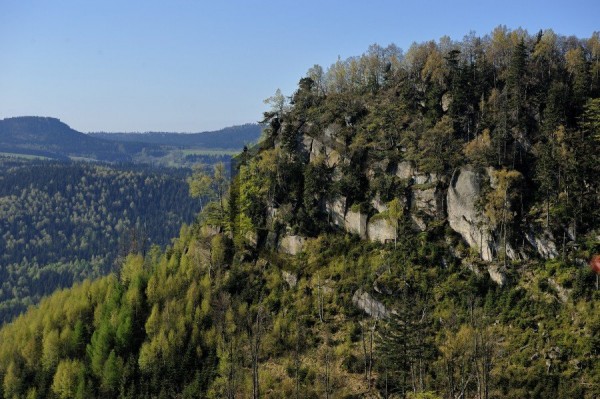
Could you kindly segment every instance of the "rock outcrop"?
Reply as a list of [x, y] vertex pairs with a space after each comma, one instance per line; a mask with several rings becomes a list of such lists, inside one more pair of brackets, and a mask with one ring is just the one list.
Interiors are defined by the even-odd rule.
[[398, 164], [396, 170], [396, 176], [400, 178], [400, 179], [407, 180], [411, 179], [414, 173], [414, 169], [415, 169], [412, 163], [408, 161], [403, 161], [399, 163]]
[[538, 235], [533, 232], [524, 235], [527, 240], [537, 252], [539, 255], [545, 259], [552, 259], [558, 256], [558, 251], [552, 235], [550, 232], [546, 231]]
[[451, 180], [447, 195], [447, 203], [448, 221], [451, 228], [462, 236], [471, 248], [477, 249], [482, 259], [488, 261], [493, 260], [493, 244], [491, 235], [489, 229], [483, 216], [477, 207], [477, 203], [481, 194], [481, 185], [482, 175], [476, 171], [472, 166], [464, 166], [455, 172]]
[[312, 162], [316, 160], [319, 156], [324, 156], [326, 165], [329, 167], [335, 167], [341, 160], [341, 156], [337, 150], [326, 145], [317, 139], [311, 138], [308, 136], [304, 136], [303, 143], [305, 148], [309, 154], [309, 160]]
[[357, 211], [348, 210], [345, 216], [345, 230], [352, 233], [357, 234], [363, 239], [367, 238], [367, 214]]
[[329, 222], [332, 224], [341, 228], [345, 228], [346, 201], [346, 197], [339, 197], [331, 201], [326, 203], [325, 207], [330, 219]]
[[488, 267], [488, 273], [490, 277], [494, 282], [500, 286], [503, 286], [506, 282], [506, 276], [503, 271], [501, 271], [500, 267], [496, 265], [490, 264]]
[[379, 213], [385, 212], [388, 210], [388, 206], [382, 201], [381, 200], [379, 194], [378, 194], [371, 200], [371, 204], [375, 210], [376, 209]]
[[339, 197], [334, 200], [326, 203], [325, 208], [326, 212], [329, 213], [330, 223], [343, 229], [348, 232], [356, 234], [365, 240], [367, 237], [367, 223], [368, 215], [359, 211], [355, 211], [350, 209], [346, 210], [346, 198], [342, 197]]
[[408, 161], [402, 161], [397, 164], [395, 174], [398, 178], [407, 182], [410, 186], [409, 194], [411, 207], [414, 211], [421, 212], [431, 217], [441, 216], [443, 209], [442, 201], [443, 197], [443, 193], [440, 187], [440, 180], [437, 174], [433, 173], [422, 173], [418, 171], [412, 162]]
[[368, 293], [359, 289], [354, 294], [352, 298], [353, 304], [370, 316], [376, 318], [380, 319], [389, 317], [389, 312], [385, 306], [380, 302], [375, 299]]
[[370, 241], [377, 241], [383, 243], [394, 240], [396, 236], [395, 228], [391, 225], [389, 221], [384, 218], [376, 218], [369, 221], [367, 227], [367, 235]]
[[438, 199], [440, 194], [437, 186], [428, 184], [426, 187], [422, 188], [415, 186], [411, 189], [411, 203], [414, 209], [422, 212], [427, 215], [434, 217], [440, 214], [441, 212]]

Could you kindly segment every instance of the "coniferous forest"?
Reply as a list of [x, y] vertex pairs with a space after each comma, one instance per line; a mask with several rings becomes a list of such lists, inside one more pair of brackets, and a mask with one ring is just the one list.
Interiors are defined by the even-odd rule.
[[182, 223], [191, 223], [200, 207], [198, 201], [189, 196], [186, 178], [189, 173], [184, 170], [170, 169], [154, 169], [141, 166], [113, 166], [72, 162], [38, 161], [0, 157], [0, 323], [9, 321], [43, 296], [87, 278], [97, 278], [117, 269], [119, 263], [130, 251], [145, 252], [153, 245], [164, 246], [178, 233]]
[[587, 263], [599, 251], [600, 165], [596, 160], [600, 144], [600, 36], [597, 31], [588, 38], [565, 37], [548, 30], [533, 34], [500, 26], [484, 37], [469, 35], [458, 43], [447, 38], [413, 45], [409, 50], [372, 45], [364, 55], [338, 61], [327, 69], [314, 65], [289, 98], [278, 92], [268, 101], [263, 142], [237, 156], [230, 182], [224, 182], [222, 170], [197, 170], [189, 180], [191, 194], [206, 199], [196, 222], [182, 227], [178, 238], [164, 251], [156, 247], [144, 252], [132, 247], [118, 272], [55, 293], [0, 330], [0, 398], [199, 398], [596, 398], [600, 396], [600, 320], [598, 279]]

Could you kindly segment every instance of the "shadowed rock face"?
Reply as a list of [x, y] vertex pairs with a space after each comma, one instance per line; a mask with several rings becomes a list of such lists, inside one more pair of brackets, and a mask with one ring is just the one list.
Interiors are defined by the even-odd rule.
[[330, 221], [332, 224], [341, 228], [345, 228], [345, 223], [346, 197], [339, 197], [332, 201], [326, 203], [326, 210], [330, 217]]
[[471, 166], [464, 166], [455, 172], [447, 193], [447, 201], [448, 221], [451, 228], [462, 236], [465, 241], [473, 248], [478, 248], [482, 260], [491, 261], [493, 258], [493, 247], [491, 235], [489, 229], [476, 205], [481, 195], [481, 181], [483, 177], [480, 173], [476, 172]]
[[545, 259], [550, 259], [554, 258], [558, 255], [558, 251], [552, 235], [549, 231], [545, 231], [540, 234], [534, 234], [532, 231], [524, 236], [527, 240], [538, 253], [542, 257]]

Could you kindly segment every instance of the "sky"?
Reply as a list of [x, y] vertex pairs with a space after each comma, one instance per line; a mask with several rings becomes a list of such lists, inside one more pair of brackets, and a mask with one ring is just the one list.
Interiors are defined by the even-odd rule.
[[587, 38], [600, 29], [600, 0], [545, 1], [529, 0], [480, 1], [302, 0], [167, 0], [83, 0], [0, 0], [0, 118], [31, 115], [56, 117], [81, 132], [104, 131], [112, 132], [155, 131], [198, 132], [258, 121], [268, 106], [262, 102], [278, 89], [290, 96], [299, 81], [314, 64], [327, 68], [338, 59], [362, 54], [374, 43], [384, 46], [393, 43], [406, 51], [412, 43], [438, 39], [445, 35], [458, 41], [471, 31], [483, 36], [501, 24], [511, 29], [524, 28], [531, 33], [550, 28], [559, 34]]

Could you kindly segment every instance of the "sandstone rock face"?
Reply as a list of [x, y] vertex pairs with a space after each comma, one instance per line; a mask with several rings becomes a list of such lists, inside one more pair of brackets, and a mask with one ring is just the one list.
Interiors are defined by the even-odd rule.
[[295, 235], [285, 235], [280, 241], [279, 247], [279, 251], [291, 255], [295, 255], [302, 251], [304, 245], [306, 241], [306, 238], [301, 236]]
[[396, 176], [402, 179], [406, 180], [411, 179], [414, 173], [414, 167], [411, 162], [407, 161], [401, 161], [397, 166], [396, 172]]
[[437, 174], [433, 173], [427, 174], [416, 173], [415, 175], [414, 173], [414, 183], [418, 185], [433, 184], [437, 184], [439, 181]]
[[545, 259], [552, 259], [559, 255], [552, 234], [546, 231], [541, 234], [535, 234], [531, 232], [525, 235], [527, 240], [533, 247], [537, 252], [537, 253]]
[[367, 219], [368, 215], [360, 212], [356, 212], [349, 209], [345, 216], [345, 230], [352, 233], [358, 234], [363, 239], [367, 238]]
[[316, 139], [312, 139], [310, 146], [309, 156], [312, 163], [316, 159], [322, 154], [325, 158], [325, 162], [328, 167], [334, 167], [338, 165], [342, 159], [342, 158], [338, 151], [324, 144], [320, 141]]
[[505, 275], [500, 269], [497, 265], [489, 265], [488, 268], [488, 272], [492, 281], [493, 281], [500, 286], [503, 286], [506, 282], [506, 277]]
[[421, 211], [430, 216], [439, 216], [443, 210], [440, 198], [441, 194], [439, 187], [439, 177], [434, 173], [420, 173], [410, 161], [403, 161], [397, 164], [395, 175], [401, 179], [412, 182], [410, 194], [410, 200], [413, 208], [418, 211]]
[[436, 216], [439, 210], [438, 207], [438, 191], [437, 187], [431, 187], [426, 189], [413, 188], [411, 192], [411, 202], [414, 208], [423, 212], [428, 215], [432, 216]]
[[471, 248], [477, 248], [482, 259], [487, 261], [491, 261], [493, 257], [493, 248], [491, 235], [483, 217], [477, 208], [476, 204], [481, 194], [481, 182], [482, 176], [478, 173], [470, 166], [465, 166], [455, 172], [448, 189], [447, 196], [448, 221], [451, 228], [462, 236]]
[[382, 201], [381, 200], [379, 195], [378, 193], [372, 201], [371, 199], [371, 204], [379, 213], [385, 212], [388, 210], [388, 206]]
[[330, 219], [330, 223], [341, 228], [350, 233], [358, 234], [361, 238], [366, 239], [367, 237], [367, 221], [368, 215], [357, 211], [348, 210], [346, 211], [346, 197], [339, 197], [334, 200], [326, 203], [325, 207]]
[[395, 240], [395, 229], [388, 220], [381, 218], [380, 219], [370, 220], [367, 226], [367, 235], [369, 240], [384, 243], [389, 240]]
[[413, 223], [413, 227], [419, 230], [420, 231], [424, 231], [427, 229], [427, 225], [423, 219], [413, 214], [410, 215], [410, 216]]
[[326, 127], [323, 132], [323, 137], [327, 138], [327, 139], [335, 141], [341, 144], [343, 144], [343, 143], [340, 137], [340, 131], [342, 128], [341, 126], [335, 123], [333, 123]]
[[330, 221], [332, 224], [341, 228], [345, 228], [345, 219], [346, 201], [346, 197], [339, 197], [331, 202], [326, 202], [326, 211], [330, 217]]
[[366, 313], [370, 316], [378, 319], [385, 318], [389, 317], [389, 312], [383, 304], [372, 297], [370, 294], [359, 289], [354, 294], [352, 300], [353, 304]]
[[302, 137], [302, 143], [301, 141], [302, 148], [305, 152], [309, 154], [312, 152], [312, 148], [313, 138], [305, 134], [303, 134]]

